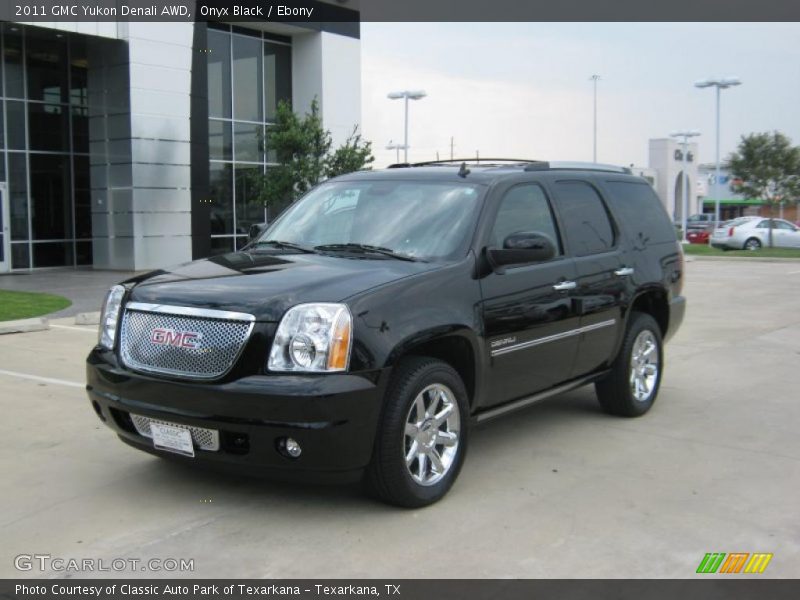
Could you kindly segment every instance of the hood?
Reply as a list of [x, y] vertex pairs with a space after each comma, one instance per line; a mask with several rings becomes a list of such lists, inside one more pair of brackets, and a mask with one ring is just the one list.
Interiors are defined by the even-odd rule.
[[135, 284], [130, 295], [130, 301], [235, 311], [253, 314], [258, 321], [276, 322], [287, 309], [297, 304], [309, 302], [339, 302], [353, 295], [384, 284], [441, 267], [435, 263], [412, 262], [381, 258], [345, 257], [311, 254], [289, 254], [254, 252], [237, 252], [183, 264], [168, 270], [158, 270], [127, 280], [125, 284]]

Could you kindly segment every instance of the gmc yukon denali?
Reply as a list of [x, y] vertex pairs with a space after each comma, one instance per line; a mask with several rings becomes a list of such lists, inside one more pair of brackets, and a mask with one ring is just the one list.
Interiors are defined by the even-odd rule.
[[465, 460], [472, 426], [583, 385], [594, 384], [601, 407], [610, 414], [633, 417], [646, 413], [655, 402], [664, 370], [664, 344], [683, 321], [683, 257], [671, 222], [649, 184], [622, 168], [592, 164], [499, 160], [474, 164], [445, 161], [354, 173], [322, 183], [294, 204], [242, 250], [140, 275], [111, 288], [103, 308], [99, 339], [87, 360], [87, 392], [98, 417], [131, 447], [176, 460], [282, 478], [323, 481], [363, 481], [370, 492], [388, 503], [418, 508], [438, 500], [450, 490]]

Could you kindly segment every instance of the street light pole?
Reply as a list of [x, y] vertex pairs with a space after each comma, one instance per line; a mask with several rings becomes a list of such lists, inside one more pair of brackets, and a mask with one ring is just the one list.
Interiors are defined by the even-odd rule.
[[392, 143], [391, 139], [390, 142], [386, 147], [387, 150], [396, 150], [396, 163], [400, 164], [399, 155], [399, 151], [406, 148], [407, 147], [403, 144], [399, 144], [393, 143]]
[[593, 162], [597, 164], [597, 83], [600, 78], [598, 74], [593, 74], [590, 78], [593, 82]]
[[409, 100], [408, 95], [405, 95], [404, 102], [404, 109], [405, 113], [404, 118], [404, 162], [408, 164], [408, 104]]
[[408, 164], [408, 147], [409, 113], [409, 100], [418, 100], [427, 96], [426, 92], [422, 90], [405, 90], [387, 94], [388, 99], [404, 99], [404, 142], [403, 146], [404, 154], [404, 162]]
[[720, 142], [721, 112], [720, 107], [721, 87], [716, 85], [716, 123], [715, 146], [715, 226], [720, 222], [720, 204], [722, 192], [720, 188], [721, 170]]
[[720, 146], [720, 102], [721, 90], [731, 87], [741, 85], [741, 81], [738, 77], [730, 76], [732, 77], [710, 78], [696, 82], [695, 87], [699, 88], [716, 87], [716, 153], [715, 176], [715, 219], [717, 225], [720, 220], [720, 199], [721, 192], [720, 187], [721, 169]]
[[688, 184], [689, 180], [688, 175], [688, 144], [689, 138], [699, 136], [700, 132], [693, 130], [688, 130], [669, 133], [671, 137], [682, 137], [682, 156], [683, 168], [681, 182], [682, 180], [682, 205], [681, 216], [682, 238], [682, 243], [688, 243], [687, 235], [688, 215]]

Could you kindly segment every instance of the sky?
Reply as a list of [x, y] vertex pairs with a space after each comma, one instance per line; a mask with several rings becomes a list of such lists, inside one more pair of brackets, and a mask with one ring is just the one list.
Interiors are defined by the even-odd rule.
[[454, 137], [455, 157], [499, 157], [587, 161], [592, 159], [592, 74], [598, 74], [598, 162], [647, 167], [649, 138], [668, 137], [670, 132], [681, 129], [699, 129], [699, 161], [715, 161], [715, 90], [694, 88], [694, 81], [714, 76], [738, 75], [744, 84], [722, 91], [721, 156], [734, 151], [742, 135], [754, 132], [779, 130], [800, 144], [800, 23], [368, 23], [362, 24], [362, 126], [365, 138], [372, 141], [377, 169], [395, 161], [395, 152], [384, 148], [390, 142], [403, 143], [403, 101], [386, 99], [387, 92], [409, 89], [424, 89], [429, 96], [409, 104], [409, 161], [419, 161], [450, 157], [450, 137]]

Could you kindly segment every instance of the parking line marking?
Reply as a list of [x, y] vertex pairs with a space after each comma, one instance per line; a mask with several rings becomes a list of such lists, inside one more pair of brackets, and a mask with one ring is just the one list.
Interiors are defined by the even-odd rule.
[[4, 375], [46, 383], [71, 387], [74, 387], [83, 389], [86, 385], [75, 382], [59, 379], [44, 377], [23, 373], [1, 369], [0, 370], [0, 375]]
[[72, 326], [53, 324], [51, 322], [50, 327], [53, 328], [72, 330], [86, 332], [91, 333], [95, 335], [98, 334], [96, 328], [90, 326], [89, 328]]
[[795, 270], [793, 271], [789, 271], [788, 274], [800, 274], [800, 270]]

